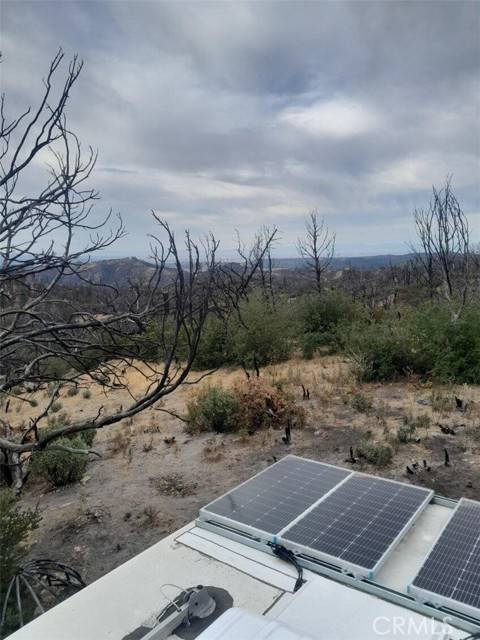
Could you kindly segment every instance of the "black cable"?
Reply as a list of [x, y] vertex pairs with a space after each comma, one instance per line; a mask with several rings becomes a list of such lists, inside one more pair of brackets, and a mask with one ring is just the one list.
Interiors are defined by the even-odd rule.
[[292, 564], [296, 568], [298, 575], [293, 591], [295, 592], [306, 582], [303, 578], [303, 569], [298, 562], [293, 552], [280, 545], [271, 542], [271, 547], [275, 555], [281, 559]]

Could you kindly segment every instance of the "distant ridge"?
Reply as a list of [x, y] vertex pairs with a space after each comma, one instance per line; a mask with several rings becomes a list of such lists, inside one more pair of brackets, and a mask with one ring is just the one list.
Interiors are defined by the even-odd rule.
[[[415, 254], [410, 253], [401, 255], [393, 254], [383, 254], [370, 256], [348, 257], [334, 257], [329, 268], [336, 270], [351, 268], [355, 268], [363, 270], [371, 270], [389, 266], [394, 266], [404, 264], [412, 259]], [[305, 261], [301, 258], [277, 258], [272, 260], [274, 268], [287, 269], [298, 269], [304, 267]]]
[[[117, 286], [127, 286], [130, 282], [146, 283], [153, 274], [156, 267], [151, 263], [134, 257], [103, 259], [85, 264], [80, 270], [81, 278], [74, 275], [64, 277], [64, 283], [79, 286], [84, 286], [90, 283]], [[387, 254], [371, 256], [351, 257], [335, 257], [329, 268], [333, 270], [340, 270], [350, 268], [355, 268], [363, 270], [373, 270], [392, 265], [401, 265], [412, 259], [413, 254], [396, 255]], [[305, 261], [300, 258], [276, 258], [272, 261], [274, 269], [295, 270], [300, 269], [305, 265]], [[164, 278], [174, 277], [175, 269], [171, 266], [166, 266], [164, 270]], [[40, 278], [47, 281], [51, 276], [51, 272], [46, 272]], [[234, 261], [224, 261], [233, 265]]]

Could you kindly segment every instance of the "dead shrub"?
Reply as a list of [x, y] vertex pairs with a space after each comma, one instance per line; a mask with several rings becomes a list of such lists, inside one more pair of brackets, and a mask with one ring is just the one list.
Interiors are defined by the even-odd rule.
[[293, 427], [302, 428], [305, 424], [305, 411], [302, 406], [297, 405], [295, 401], [290, 395], [260, 379], [253, 379], [239, 384], [233, 389], [238, 405], [238, 429], [244, 429], [250, 432], [268, 428], [281, 428], [288, 424]]
[[153, 438], [150, 438], [150, 440], [143, 443], [143, 451], [146, 453], [150, 452], [153, 448]]
[[175, 473], [167, 474], [156, 477], [151, 477], [149, 480], [151, 485], [161, 494], [178, 497], [188, 496], [194, 494], [197, 486], [197, 483], [186, 480], [181, 474]]
[[147, 505], [143, 510], [143, 521], [145, 526], [150, 527], [156, 526], [158, 523], [158, 517], [161, 512], [152, 505]]

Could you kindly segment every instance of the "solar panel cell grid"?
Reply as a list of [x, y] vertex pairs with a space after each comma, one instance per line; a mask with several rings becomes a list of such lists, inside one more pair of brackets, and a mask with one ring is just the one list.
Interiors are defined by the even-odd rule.
[[[420, 592], [425, 591], [436, 596], [441, 596], [437, 599], [441, 605], [442, 598], [480, 610], [480, 503], [471, 500], [461, 499], [453, 515], [429, 554], [413, 582], [413, 592]], [[443, 603], [452, 606], [451, 602]]]
[[230, 520], [239, 525], [268, 533], [272, 537], [352, 473], [347, 470], [292, 456], [288, 456], [250, 480], [205, 507], [201, 512], [201, 517], [218, 516]]
[[337, 564], [354, 565], [365, 569], [367, 573], [372, 572], [391, 545], [431, 496], [431, 492], [424, 489], [360, 474], [355, 474], [279, 536], [285, 545], [292, 543], [334, 559]]

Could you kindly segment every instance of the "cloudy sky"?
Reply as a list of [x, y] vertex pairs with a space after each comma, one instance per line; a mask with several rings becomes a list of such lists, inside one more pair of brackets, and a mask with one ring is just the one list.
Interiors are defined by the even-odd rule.
[[413, 238], [412, 209], [428, 204], [432, 184], [440, 185], [452, 173], [454, 187], [478, 241], [480, 225], [480, 7], [475, 1], [399, 2], [185, 2], [135, 1], [31, 2], [2, 0], [1, 9], [2, 88], [6, 93], [10, 116], [37, 100], [48, 63], [60, 45], [69, 56], [77, 52], [86, 64], [72, 95], [68, 111], [70, 127], [100, 152], [92, 183], [102, 194], [99, 211], [112, 207], [123, 214], [130, 235], [115, 248], [115, 255], [147, 255], [145, 234], [154, 229], [148, 212], [154, 209], [178, 229], [188, 227], [198, 234], [211, 230], [221, 239], [225, 256], [229, 253], [235, 228], [246, 238], [261, 225], [277, 225], [282, 233], [277, 255], [293, 256], [305, 215], [315, 207], [337, 234], [337, 253], [342, 256], [406, 251], [406, 244]]

